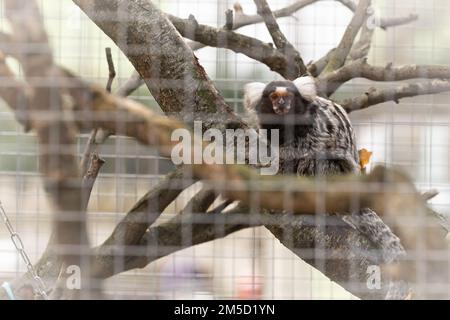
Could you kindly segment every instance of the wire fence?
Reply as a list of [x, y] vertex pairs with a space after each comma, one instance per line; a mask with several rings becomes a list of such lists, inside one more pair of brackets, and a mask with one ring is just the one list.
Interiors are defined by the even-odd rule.
[[[217, 299], [245, 298], [250, 299], [357, 299], [352, 294], [300, 259], [288, 249], [263, 226], [242, 230], [220, 239], [187, 248], [159, 259], [144, 268], [121, 273], [105, 280], [104, 292], [109, 298], [146, 299], [212, 298]], [[399, 167], [413, 177], [418, 190], [438, 189], [440, 194], [430, 201], [436, 211], [449, 215], [450, 182], [450, 114], [447, 109], [449, 96], [445, 93], [404, 99], [400, 104], [390, 102], [349, 115], [356, 133], [358, 149], [365, 148], [374, 153], [368, 167], [369, 171], [378, 164]], [[20, 237], [31, 261], [36, 262], [44, 251], [51, 234], [53, 211], [42, 182], [36, 137], [35, 133], [25, 133], [6, 104], [0, 102], [0, 199], [11, 222]], [[133, 139], [113, 136], [98, 149], [105, 162], [92, 192], [88, 208], [88, 233], [92, 246], [100, 245], [111, 233], [117, 224], [141, 197], [155, 186], [174, 167], [169, 160], [160, 156], [156, 149], [141, 145]], [[126, 81], [133, 72], [132, 65], [111, 40], [71, 1], [38, 0], [56, 61], [89, 81], [107, 85], [108, 71], [104, 50], [111, 46], [117, 73], [113, 91]], [[450, 7], [446, 1], [398, 0], [394, 1], [374, 1], [375, 9], [389, 16], [419, 13], [419, 21], [392, 29], [375, 31], [369, 62], [377, 65], [396, 64], [448, 64], [449, 22]], [[287, 18], [279, 20], [282, 29], [294, 46], [300, 50], [305, 61], [315, 60], [337, 45], [353, 13], [334, 1], [320, 1]], [[227, 50], [206, 47], [195, 53], [229, 105], [242, 114], [242, 92], [245, 84], [252, 81], [268, 82], [279, 78], [264, 65], [244, 56]], [[225, 23], [225, 10], [234, 6], [232, 1], [193, 0], [183, 1], [170, 0], [156, 3], [162, 10], [184, 18], [193, 13], [199, 22], [219, 27]], [[0, 226], [0, 282], [20, 278], [28, 269], [11, 240], [7, 228]], [[157, 225], [167, 222], [181, 211], [190, 197], [202, 188], [197, 184], [182, 193], [157, 221]], [[356, 79], [344, 86], [334, 98], [340, 100], [351, 95], [364, 92], [371, 84], [368, 80]], [[130, 96], [160, 114], [160, 108], [144, 85]], [[240, 32], [268, 42], [272, 41], [263, 23], [242, 28]], [[82, 133], [77, 140], [77, 151], [80, 159], [90, 133]], [[240, 1], [245, 13], [256, 13], [253, 1]], [[0, 14], [0, 28], [7, 32], [10, 28], [2, 8]], [[8, 62], [14, 71], [23, 76], [23, 69], [11, 58]], [[269, 1], [272, 8], [281, 8], [293, 1]], [[380, 88], [388, 88], [393, 84], [387, 82], [376, 84]]]

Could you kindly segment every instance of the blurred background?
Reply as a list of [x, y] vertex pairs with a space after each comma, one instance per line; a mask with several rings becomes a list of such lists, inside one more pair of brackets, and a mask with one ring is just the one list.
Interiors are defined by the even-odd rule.
[[[303, 262], [284, 247], [263, 227], [238, 232], [226, 238], [187, 249], [159, 260], [144, 269], [127, 272], [106, 280], [106, 293], [111, 298], [140, 299], [190, 298], [319, 299], [353, 299], [352, 295]], [[441, 193], [432, 202], [436, 209], [445, 214], [449, 213], [450, 149], [449, 94], [440, 94], [401, 100], [401, 104], [387, 103], [350, 114], [356, 130], [359, 147], [373, 151], [371, 166], [382, 164], [400, 167], [413, 177], [419, 189], [437, 188]], [[7, 107], [0, 100], [0, 199], [16, 229], [24, 240], [25, 247], [32, 260], [36, 261], [45, 248], [50, 233], [51, 213], [39, 176], [37, 150], [34, 135], [24, 133]], [[96, 245], [104, 241], [127, 210], [171, 169], [170, 162], [160, 158], [154, 150], [140, 146], [132, 139], [112, 138], [99, 150], [106, 163], [93, 191], [89, 208], [89, 229], [91, 242]], [[386, 30], [377, 29], [368, 61], [373, 65], [400, 64], [439, 64], [450, 65], [450, 9], [446, 0], [373, 0], [373, 6], [380, 15], [388, 17], [418, 13], [419, 21]], [[60, 63], [90, 81], [106, 85], [108, 68], [105, 56], [105, 47], [111, 47], [118, 75], [113, 90], [131, 75], [133, 68], [124, 55], [70, 0], [39, 0], [56, 59]], [[306, 62], [320, 58], [338, 43], [352, 15], [348, 9], [335, 1], [320, 1], [303, 9], [291, 17], [278, 20], [282, 29], [290, 41], [299, 49]], [[223, 49], [205, 48], [196, 52], [201, 63], [226, 99], [238, 111], [242, 112], [242, 89], [244, 84], [251, 81], [268, 81], [278, 78], [267, 67], [244, 56]], [[193, 14], [200, 23], [221, 27], [225, 21], [224, 10], [232, 8], [234, 1], [194, 0], [155, 1], [163, 10], [184, 18]], [[0, 282], [21, 276], [26, 269], [12, 243], [6, 228], [0, 223]], [[337, 100], [365, 91], [373, 84], [361, 79], [356, 79], [342, 88], [335, 96]], [[239, 32], [272, 42], [263, 24], [241, 28]], [[143, 86], [131, 96], [158, 111], [158, 106]], [[166, 221], [183, 207], [183, 196], [164, 213], [159, 222]], [[256, 10], [252, 0], [243, 0], [239, 2], [247, 14], [255, 14]], [[268, 3], [275, 9], [291, 4], [294, 0], [272, 0]], [[8, 25], [4, 18], [0, 1], [0, 28], [8, 31]], [[81, 154], [87, 137], [83, 135], [78, 143]], [[20, 73], [19, 66], [9, 60], [10, 65]], [[386, 82], [375, 84], [380, 87], [393, 85]]]

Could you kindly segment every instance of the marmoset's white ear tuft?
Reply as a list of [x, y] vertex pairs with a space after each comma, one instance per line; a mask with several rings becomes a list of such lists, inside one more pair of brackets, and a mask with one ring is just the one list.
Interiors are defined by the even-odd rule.
[[263, 92], [266, 86], [266, 84], [259, 82], [251, 82], [253, 83], [249, 83], [244, 86], [244, 107], [250, 110], [254, 110], [259, 101], [261, 100]]
[[293, 81], [293, 82], [304, 99], [311, 101], [317, 96], [317, 91], [315, 81], [313, 77], [309, 76], [305, 76], [298, 78]]

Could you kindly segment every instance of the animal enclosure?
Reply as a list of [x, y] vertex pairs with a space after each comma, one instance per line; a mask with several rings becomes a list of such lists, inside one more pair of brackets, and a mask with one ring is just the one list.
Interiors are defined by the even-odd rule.
[[[448, 240], [450, 205], [450, 81], [450, 8], [446, 0], [335, 0], [274, 0], [266, 1], [160, 0], [112, 1], [100, 0], [0, 0], [0, 217], [0, 298], [45, 299], [77, 298], [136, 299], [377, 299], [446, 298], [450, 297]], [[249, 165], [196, 163], [175, 166], [171, 158], [171, 133], [178, 128], [194, 129], [194, 121], [200, 121], [206, 129], [246, 129], [256, 121], [244, 106], [244, 86], [251, 82], [268, 82], [284, 79], [293, 80], [306, 73], [314, 79], [318, 96], [341, 104], [349, 116], [356, 138], [361, 172], [349, 176], [309, 177], [290, 175], [260, 175], [259, 169]], [[346, 220], [347, 213], [368, 207], [376, 212], [369, 225], [388, 226], [388, 233], [366, 234], [363, 220]], [[400, 247], [392, 246], [399, 239]]]

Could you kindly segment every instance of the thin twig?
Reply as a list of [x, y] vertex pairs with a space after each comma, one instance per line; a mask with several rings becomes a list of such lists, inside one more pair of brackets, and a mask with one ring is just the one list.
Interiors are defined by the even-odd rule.
[[225, 12], [226, 20], [224, 28], [227, 30], [233, 30], [234, 19], [234, 15], [233, 10], [230, 9]]
[[92, 153], [91, 156], [89, 169], [88, 169], [83, 177], [82, 187], [83, 189], [83, 195], [82, 200], [83, 202], [82, 209], [87, 210], [92, 191], [94, 185], [98, 175], [102, 167], [106, 162], [98, 156], [97, 153]]
[[109, 77], [108, 82], [106, 88], [107, 91], [111, 93], [112, 84], [116, 75], [116, 73], [113, 59], [112, 57], [111, 48], [108, 47], [105, 49], [106, 55], [109, 71]]
[[88, 171], [90, 164], [92, 154], [94, 153], [97, 147], [96, 140], [97, 131], [98, 131], [96, 128], [92, 129], [92, 130], [85, 147], [85, 149], [83, 153], [82, 159], [80, 163], [81, 176], [85, 176]]

